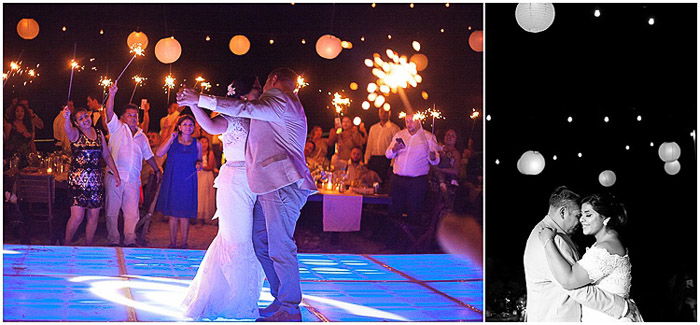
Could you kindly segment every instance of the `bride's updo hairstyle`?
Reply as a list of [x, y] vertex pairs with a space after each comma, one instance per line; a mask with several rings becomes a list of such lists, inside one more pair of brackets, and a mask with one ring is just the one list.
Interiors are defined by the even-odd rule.
[[594, 211], [595, 211], [605, 218], [610, 218], [606, 226], [608, 229], [619, 230], [627, 224], [627, 213], [624, 205], [617, 201], [617, 199], [612, 194], [602, 193], [600, 194], [593, 194], [582, 199], [581, 205], [587, 203], [591, 205]]
[[238, 78], [234, 79], [228, 87], [227, 97], [240, 98], [248, 94], [254, 89], [258, 89], [262, 94], [262, 88], [257, 77], [252, 75], [245, 75]]

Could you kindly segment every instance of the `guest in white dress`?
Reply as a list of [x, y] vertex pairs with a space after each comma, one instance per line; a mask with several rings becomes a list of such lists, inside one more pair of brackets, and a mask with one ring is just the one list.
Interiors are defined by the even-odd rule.
[[[604, 194], [595, 194], [582, 199], [580, 222], [584, 235], [594, 236], [597, 240], [586, 252], [580, 260], [573, 264], [568, 263], [556, 246], [552, 244], [556, 233], [552, 228], [545, 228], [539, 233], [539, 237], [544, 246], [549, 267], [554, 277], [565, 289], [570, 290], [591, 284], [605, 291], [628, 299], [631, 287], [632, 276], [630, 259], [627, 250], [620, 240], [618, 230], [626, 224], [627, 217], [626, 212], [622, 204], [618, 203], [612, 195]], [[642, 321], [642, 317], [632, 300], [628, 300], [631, 316], [617, 319], [591, 308], [582, 305], [582, 315], [581, 320], [585, 322], [597, 322], [628, 321], [633, 320]]]
[[[198, 122], [205, 131], [211, 134], [223, 134], [223, 148], [227, 161], [221, 168], [218, 176], [215, 181], [217, 210], [214, 218], [219, 220], [219, 230], [206, 253], [183, 301], [184, 315], [195, 320], [224, 318], [229, 319], [254, 319], [259, 317], [258, 302], [264, 278], [263, 272], [254, 250], [252, 238], [253, 208], [257, 197], [251, 190], [247, 181], [245, 162], [245, 149], [250, 123], [248, 119], [219, 115], [211, 119], [201, 107], [193, 106], [191, 109]], [[251, 100], [258, 98], [262, 88], [255, 77], [234, 80], [229, 92], [240, 99]]]
[[203, 136], [199, 139], [202, 150], [202, 169], [197, 172], [198, 182], [198, 199], [197, 222], [201, 224], [207, 223], [211, 223], [212, 219], [216, 210], [215, 197], [216, 191], [214, 187], [214, 176], [216, 168], [216, 164], [213, 151], [210, 146], [209, 137]]

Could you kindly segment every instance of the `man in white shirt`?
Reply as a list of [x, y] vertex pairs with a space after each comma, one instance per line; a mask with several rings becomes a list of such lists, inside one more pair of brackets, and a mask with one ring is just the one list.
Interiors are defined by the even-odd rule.
[[383, 179], [388, 179], [391, 160], [385, 157], [386, 151], [392, 141], [395, 134], [400, 131], [400, 127], [390, 121], [391, 111], [387, 111], [379, 108], [378, 112], [379, 118], [379, 122], [370, 127], [364, 158], [364, 162], [368, 168], [374, 171]]
[[185, 108], [179, 106], [177, 102], [172, 102], [167, 109], [168, 115], [160, 119], [160, 135], [162, 139], [167, 139], [168, 135], [170, 134], [170, 130], [177, 121], [180, 115], [180, 112]]
[[572, 290], [566, 290], [555, 280], [549, 268], [544, 247], [537, 235], [543, 227], [549, 227], [557, 230], [557, 235], [553, 241], [548, 244], [557, 246], [564, 257], [572, 264], [578, 261], [579, 257], [576, 246], [569, 236], [578, 226], [581, 213], [578, 201], [580, 196], [562, 185], [552, 193], [549, 200], [549, 212], [533, 229], [527, 241], [523, 259], [526, 282], [527, 296], [527, 322], [581, 322], [581, 305], [600, 311], [615, 318], [630, 317], [630, 308], [637, 308], [634, 304], [628, 305], [623, 297], [604, 291], [593, 285], [588, 285]]
[[136, 247], [135, 227], [139, 219], [138, 207], [141, 182], [141, 175], [142, 161], [145, 160], [155, 172], [157, 181], [161, 179], [162, 173], [156, 162], [147, 137], [139, 127], [138, 118], [138, 108], [132, 104], [125, 105], [118, 119], [114, 112], [114, 98], [118, 89], [116, 84], [109, 88], [109, 97], [107, 103], [107, 115], [110, 137], [108, 145], [120, 175], [121, 179], [121, 185], [117, 187], [113, 176], [108, 172], [105, 180], [106, 202], [106, 214], [109, 245], [118, 246], [120, 241], [120, 234], [118, 228], [118, 216], [121, 208], [124, 216], [124, 245], [130, 247]]
[[422, 128], [421, 119], [414, 119], [414, 114], [405, 116], [406, 128], [396, 133], [385, 152], [386, 158], [394, 159], [393, 173], [391, 183], [391, 191], [392, 203], [390, 209], [390, 214], [395, 217], [399, 217], [405, 209], [409, 218], [415, 220], [419, 214], [427, 192], [430, 165], [437, 165], [440, 161], [438, 144], [434, 135]]

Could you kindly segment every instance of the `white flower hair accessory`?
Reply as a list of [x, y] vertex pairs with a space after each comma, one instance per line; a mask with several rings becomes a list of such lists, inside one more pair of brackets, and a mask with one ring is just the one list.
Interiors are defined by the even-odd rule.
[[235, 96], [236, 94], [236, 88], [234, 87], [233, 82], [232, 83], [228, 85], [227, 90], [228, 88], [227, 96]]

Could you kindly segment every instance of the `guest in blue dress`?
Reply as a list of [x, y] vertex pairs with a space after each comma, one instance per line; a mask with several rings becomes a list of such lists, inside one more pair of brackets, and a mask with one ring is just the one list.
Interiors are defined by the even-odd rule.
[[[195, 129], [195, 119], [189, 115], [183, 115], [173, 127], [167, 140], [158, 147], [156, 155], [161, 157], [167, 154], [165, 162], [165, 169], [157, 203], [156, 210], [169, 217], [170, 239], [170, 248], [187, 248], [187, 242], [189, 227], [189, 220], [197, 217], [198, 198], [197, 191], [198, 186], [197, 171], [201, 169], [201, 147], [198, 141], [192, 136]], [[181, 233], [181, 245], [177, 244], [178, 229]]]

